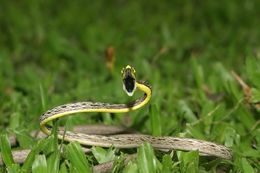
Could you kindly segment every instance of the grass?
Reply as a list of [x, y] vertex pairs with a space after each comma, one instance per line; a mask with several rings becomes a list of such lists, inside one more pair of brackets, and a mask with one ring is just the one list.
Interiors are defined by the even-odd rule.
[[[259, 2], [250, 0], [210, 1], [201, 2], [176, 0], [171, 2], [143, 1], [65, 1], [61, 3], [49, 0], [43, 1], [2, 1], [0, 8], [0, 68], [0, 114], [1, 152], [5, 165], [0, 167], [0, 172], [81, 172], [91, 170], [92, 166], [115, 158], [113, 172], [239, 172], [260, 172], [260, 146], [259, 105], [260, 95], [260, 50]], [[92, 148], [92, 154], [85, 156], [80, 146], [76, 143], [65, 144], [65, 153], [61, 155], [55, 135], [46, 139], [36, 140], [29, 135], [32, 130], [39, 130], [39, 116], [49, 108], [69, 102], [88, 100], [104, 102], [126, 102], [130, 99], [122, 92], [120, 69], [127, 64], [133, 65], [137, 71], [139, 79], [149, 80], [153, 87], [153, 95], [150, 105], [140, 110], [131, 113], [125, 117], [103, 114], [71, 117], [61, 120], [58, 124], [71, 126], [82, 124], [100, 123], [109, 124], [124, 124], [144, 133], [155, 135], [182, 136], [212, 141], [231, 147], [234, 153], [234, 159], [229, 161], [199, 157], [197, 152], [180, 152], [162, 153], [154, 150], [148, 143], [138, 147], [136, 158], [124, 166], [123, 157], [136, 151], [120, 151], [113, 149]], [[32, 151], [23, 165], [15, 164], [10, 154], [10, 148], [7, 135], [16, 134], [19, 144], [16, 149], [30, 148]], [[111, 73], [105, 64], [104, 51], [110, 46], [114, 47], [116, 54], [114, 69]], [[251, 92], [245, 92], [231, 74], [232, 69], [251, 87]]]

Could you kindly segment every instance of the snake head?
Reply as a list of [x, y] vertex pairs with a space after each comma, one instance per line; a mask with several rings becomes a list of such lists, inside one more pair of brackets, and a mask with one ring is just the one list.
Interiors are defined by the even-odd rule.
[[126, 66], [126, 67], [121, 70], [122, 77], [123, 81], [123, 89], [127, 94], [128, 96], [132, 96], [134, 93], [136, 89], [136, 84], [135, 69], [129, 65]]

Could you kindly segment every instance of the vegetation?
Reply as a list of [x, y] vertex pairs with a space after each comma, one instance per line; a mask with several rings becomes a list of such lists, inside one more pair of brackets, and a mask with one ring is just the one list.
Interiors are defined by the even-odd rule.
[[[0, 10], [0, 49], [0, 149], [5, 165], [0, 167], [0, 172], [84, 172], [91, 171], [93, 166], [110, 160], [116, 160], [113, 167], [113, 172], [222, 172], [260, 172], [260, 123], [259, 119], [260, 105], [260, 34], [259, 11], [260, 1], [252, 0], [184, 1], [180, 0], [160, 2], [155, 0], [147, 1], [79, 1], [39, 1], [27, 0], [25, 1], [1, 1]], [[66, 103], [85, 100], [116, 103], [123, 103], [130, 100], [122, 90], [120, 71], [127, 64], [134, 66], [138, 74], [138, 79], [148, 80], [153, 87], [153, 96], [149, 106], [122, 116], [98, 113], [65, 118], [59, 121], [59, 125], [74, 126], [80, 124], [90, 124], [101, 123], [115, 125], [123, 124], [146, 134], [169, 136], [178, 136], [201, 139], [223, 144], [231, 148], [234, 153], [233, 161], [200, 157], [197, 152], [188, 152], [174, 151], [167, 153], [156, 151], [147, 143], [136, 150], [122, 151], [112, 148], [92, 147], [92, 153], [85, 156], [79, 143], [64, 144], [65, 153], [61, 154], [55, 134], [45, 139], [36, 139], [30, 136], [30, 131], [39, 130], [39, 116], [49, 108]], [[8, 138], [12, 133], [16, 135], [19, 145], [11, 149], [33, 149], [24, 164], [14, 164]], [[116, 50], [114, 62], [105, 56], [104, 52], [108, 48]], [[126, 155], [137, 152], [137, 157], [124, 166], [123, 161]], [[113, 67], [105, 66], [112, 63]], [[135, 97], [141, 96], [139, 92]]]

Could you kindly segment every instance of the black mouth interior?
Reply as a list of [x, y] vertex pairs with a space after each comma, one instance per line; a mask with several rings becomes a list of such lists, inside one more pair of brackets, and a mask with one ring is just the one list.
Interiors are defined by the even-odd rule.
[[135, 86], [135, 79], [132, 77], [127, 75], [123, 80], [125, 87], [125, 89], [128, 90], [126, 91], [130, 93], [134, 90]]

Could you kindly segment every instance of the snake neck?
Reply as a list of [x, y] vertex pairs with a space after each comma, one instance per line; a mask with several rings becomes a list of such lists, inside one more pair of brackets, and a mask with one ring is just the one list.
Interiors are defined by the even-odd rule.
[[146, 81], [137, 81], [136, 83], [136, 87], [140, 90], [144, 92], [144, 96], [142, 98], [135, 100], [132, 104], [130, 103], [131, 104], [126, 106], [132, 110], [135, 110], [140, 108], [147, 104], [151, 98], [152, 92], [152, 88], [148, 82]]

